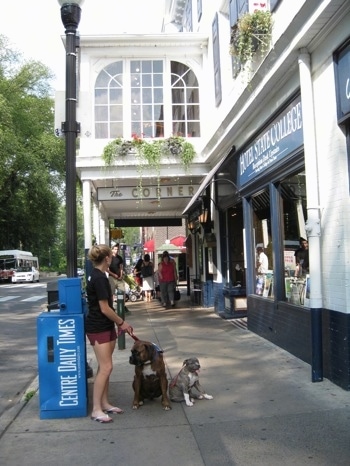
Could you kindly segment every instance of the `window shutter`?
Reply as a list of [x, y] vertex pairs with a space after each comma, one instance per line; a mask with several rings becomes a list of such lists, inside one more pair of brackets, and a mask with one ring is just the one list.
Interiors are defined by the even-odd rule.
[[216, 12], [215, 18], [212, 25], [213, 52], [214, 72], [215, 97], [215, 103], [217, 107], [221, 103], [222, 97], [221, 78], [220, 55], [219, 32], [218, 15]]
[[187, 32], [193, 32], [192, 10], [192, 0], [187, 0], [184, 17], [184, 30]]

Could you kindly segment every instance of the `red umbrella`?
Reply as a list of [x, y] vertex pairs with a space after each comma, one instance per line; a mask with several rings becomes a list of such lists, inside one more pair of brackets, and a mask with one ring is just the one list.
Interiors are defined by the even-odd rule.
[[186, 237], [182, 235], [178, 235], [180, 236], [172, 237], [174, 238], [170, 239], [170, 243], [174, 245], [183, 249], [186, 249], [185, 243], [186, 239]]
[[155, 248], [154, 240], [152, 239], [150, 239], [145, 242], [143, 246], [144, 251], [148, 253], [150, 252], [154, 252]]

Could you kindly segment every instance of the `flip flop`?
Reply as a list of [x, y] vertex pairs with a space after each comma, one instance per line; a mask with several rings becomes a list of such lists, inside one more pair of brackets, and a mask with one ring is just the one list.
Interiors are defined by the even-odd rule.
[[108, 414], [123, 414], [124, 412], [125, 411], [117, 407], [112, 407], [112, 408], [104, 410], [105, 413]]
[[91, 420], [96, 421], [100, 423], [109, 423], [113, 422], [113, 419], [108, 416], [108, 414], [107, 414], [103, 416], [91, 417]]

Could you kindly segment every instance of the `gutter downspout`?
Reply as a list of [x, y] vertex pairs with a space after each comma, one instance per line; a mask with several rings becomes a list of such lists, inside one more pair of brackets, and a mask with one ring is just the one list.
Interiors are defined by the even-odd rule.
[[313, 90], [312, 83], [310, 54], [307, 49], [300, 49], [300, 53], [298, 59], [300, 79], [301, 97], [303, 124], [305, 168], [306, 178], [307, 208], [307, 221], [305, 227], [308, 238], [309, 245], [310, 291], [311, 331], [312, 357], [312, 382], [319, 382], [323, 380], [323, 356], [322, 333], [322, 308], [321, 251], [321, 237], [320, 216], [319, 193], [318, 170], [316, 144]]

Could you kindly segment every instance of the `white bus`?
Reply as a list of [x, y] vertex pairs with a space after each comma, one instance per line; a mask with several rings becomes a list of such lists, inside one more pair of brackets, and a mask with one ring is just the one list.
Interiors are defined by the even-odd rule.
[[19, 250], [4, 250], [0, 252], [0, 281], [8, 281], [13, 283], [20, 282], [32, 282], [37, 281], [38, 283], [40, 278], [39, 269], [39, 262], [37, 257], [36, 257], [30, 252]]

